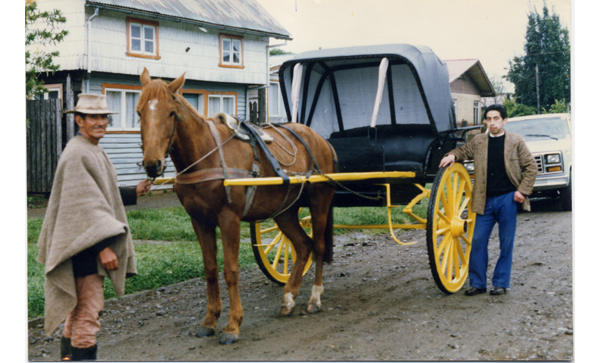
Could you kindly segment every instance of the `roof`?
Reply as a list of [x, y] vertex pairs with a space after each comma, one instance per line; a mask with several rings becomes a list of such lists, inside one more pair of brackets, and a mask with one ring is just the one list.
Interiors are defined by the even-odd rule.
[[196, 23], [200, 26], [223, 28], [242, 32], [248, 32], [280, 39], [291, 39], [289, 32], [278, 22], [255, 0], [121, 0], [85, 0], [88, 6], [125, 11], [131, 11], [150, 16], [163, 16], [186, 21]]
[[445, 60], [448, 70], [450, 84], [465, 74], [469, 75], [479, 89], [482, 97], [494, 97], [496, 94], [491, 83], [480, 62], [476, 59], [462, 59], [458, 60]]
[[[379, 60], [385, 57], [391, 61], [400, 61], [409, 64], [414, 70], [415, 78], [420, 85], [424, 94], [424, 100], [431, 114], [431, 121], [436, 127], [439, 132], [449, 131], [455, 127], [454, 113], [450, 111], [453, 107], [453, 101], [451, 96], [448, 72], [446, 66], [433, 52], [430, 47], [406, 44], [387, 44], [383, 45], [374, 45], [327, 49], [322, 49], [304, 52], [283, 63], [279, 71], [279, 78], [284, 80], [287, 75], [291, 80], [291, 72], [296, 63], [317, 63], [321, 66], [330, 68], [343, 67], [350, 67]], [[284, 97], [284, 102], [288, 101]]]

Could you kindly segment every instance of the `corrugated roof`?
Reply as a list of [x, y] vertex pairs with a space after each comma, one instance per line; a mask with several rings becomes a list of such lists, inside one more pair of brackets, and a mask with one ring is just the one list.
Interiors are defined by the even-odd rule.
[[475, 59], [462, 59], [458, 60], [444, 60], [448, 69], [450, 84], [466, 73], [470, 76], [479, 88], [481, 92], [481, 96], [488, 97], [492, 97], [496, 95], [492, 85], [479, 60]]
[[239, 31], [249, 31], [280, 39], [291, 39], [290, 33], [259, 4], [253, 0], [86, 0], [87, 5], [119, 10], [132, 11], [150, 15], [157, 15], [199, 23], [208, 26], [223, 27]]

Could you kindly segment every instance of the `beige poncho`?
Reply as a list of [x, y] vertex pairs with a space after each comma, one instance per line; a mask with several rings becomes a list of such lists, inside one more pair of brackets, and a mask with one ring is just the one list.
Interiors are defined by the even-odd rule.
[[68, 144], [61, 155], [56, 172], [50, 198], [38, 243], [39, 251], [38, 262], [45, 264], [45, 331], [49, 336], [62, 323], [77, 304], [76, 288], [71, 257], [76, 254], [110, 237], [117, 236], [115, 241], [110, 247], [118, 257], [119, 269], [107, 272], [98, 260], [98, 274], [111, 277], [116, 294], [124, 295], [125, 278], [137, 273], [135, 263], [133, 244], [126, 217], [125, 211], [117, 184], [116, 172], [104, 150], [83, 136], [76, 136]]

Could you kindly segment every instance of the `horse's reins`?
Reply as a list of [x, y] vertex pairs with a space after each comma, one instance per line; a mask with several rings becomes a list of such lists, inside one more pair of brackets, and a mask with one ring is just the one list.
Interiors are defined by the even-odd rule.
[[[277, 145], [288, 154], [293, 156], [293, 161], [288, 164], [281, 162], [268, 152], [268, 148], [260, 138], [244, 121], [240, 121], [254, 137], [251, 138], [255, 156], [255, 162], [253, 162], [253, 169], [249, 174], [258, 174], [260, 167], [256, 145], [257, 141], [263, 147], [274, 168], [276, 173], [284, 179], [284, 184], [288, 184], [288, 190], [284, 199], [277, 209], [268, 219], [274, 218], [287, 210], [298, 201], [303, 191], [305, 182], [301, 182], [300, 190], [294, 201], [284, 208], [289, 196], [292, 186], [289, 182], [289, 177], [277, 166], [277, 162], [289, 167], [295, 163], [297, 156], [297, 149], [294, 143], [284, 134], [272, 125], [268, 125], [277, 132], [293, 147], [291, 152], [276, 141]], [[206, 120], [210, 131], [217, 145], [216, 147], [181, 171], [176, 173], [175, 177], [166, 180], [158, 185], [166, 183], [173, 180], [177, 181], [177, 177], [183, 174], [215, 152], [219, 151], [219, 157], [225, 179], [229, 178], [230, 171], [225, 162], [222, 146], [235, 137], [235, 133], [222, 142], [214, 123], [210, 120]], [[284, 126], [278, 125], [288, 131], [298, 139], [306, 148], [316, 168], [317, 172], [321, 173], [319, 167], [310, 150], [302, 138], [292, 130]], [[256, 186], [251, 186], [247, 192], [246, 201], [246, 206], [244, 210], [244, 216], [248, 212], [253, 200], [256, 189]], [[174, 121], [168, 148], [165, 154], [165, 158], [170, 155], [174, 141], [177, 123], [179, 117], [176, 114]], [[196, 182], [201, 182], [220, 179], [220, 176], [208, 176], [212, 170], [205, 170], [209, 173], [204, 173], [202, 178]], [[232, 203], [232, 198], [229, 186], [225, 186], [228, 203]], [[236, 173], [237, 169], [232, 170], [236, 177], [239, 177], [239, 173]], [[258, 168], [254, 163], [258, 161]], [[311, 174], [310, 170], [307, 175]]]

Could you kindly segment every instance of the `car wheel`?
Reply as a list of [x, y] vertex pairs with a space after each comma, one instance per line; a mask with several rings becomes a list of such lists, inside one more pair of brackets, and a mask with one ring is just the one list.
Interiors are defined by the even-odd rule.
[[571, 174], [569, 180], [569, 184], [567, 187], [560, 190], [560, 196], [559, 196], [562, 209], [566, 211], [571, 211], [572, 209], [572, 181]]

